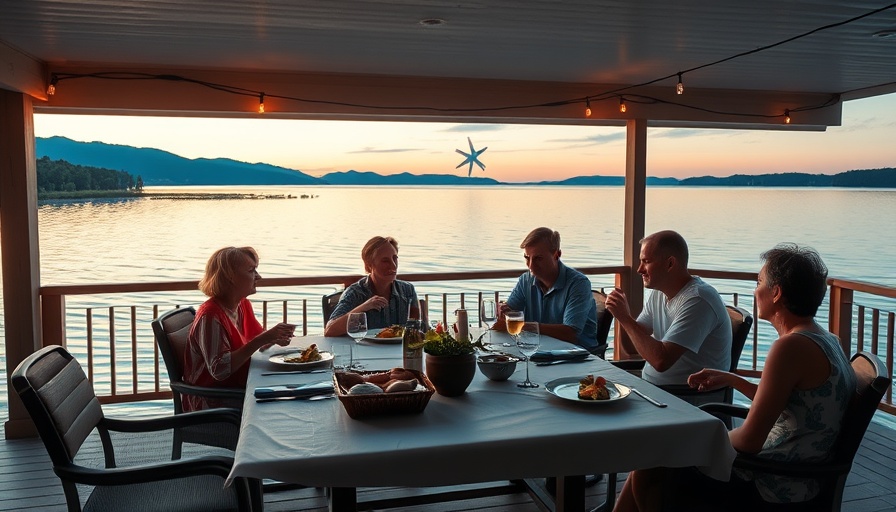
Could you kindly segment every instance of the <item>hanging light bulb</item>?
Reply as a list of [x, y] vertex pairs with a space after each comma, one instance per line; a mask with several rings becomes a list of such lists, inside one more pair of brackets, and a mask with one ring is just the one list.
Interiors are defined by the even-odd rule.
[[682, 80], [682, 74], [680, 71], [678, 74], [678, 82], [676, 88], [676, 92], [678, 95], [682, 95], [684, 91], [684, 88]]
[[786, 108], [784, 116], [784, 120], [785, 124], [789, 124], [791, 123], [790, 110]]
[[264, 98], [265, 94], [263, 92], [259, 94], [259, 100], [258, 113], [261, 114], [265, 113]]
[[590, 101], [587, 97], [586, 99], [585, 116], [586, 117], [591, 117], [592, 113], [592, 111], [590, 105]]
[[620, 104], [619, 109], [620, 113], [625, 113], [627, 109], [625, 102], [624, 97], [620, 97]]
[[54, 95], [56, 90], [56, 86], [58, 83], [58, 78], [56, 75], [52, 75], [51, 80], [49, 84], [46, 92], [48, 96], [50, 96]]

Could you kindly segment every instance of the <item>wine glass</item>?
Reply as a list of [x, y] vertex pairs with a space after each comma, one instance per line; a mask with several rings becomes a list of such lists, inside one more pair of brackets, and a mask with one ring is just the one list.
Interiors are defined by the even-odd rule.
[[491, 340], [491, 330], [497, 322], [497, 305], [494, 299], [483, 299], [481, 304], [480, 315], [480, 321], [487, 327], [488, 331], [487, 330], [488, 339], [487, 343], [490, 344]]
[[519, 351], [526, 356], [526, 380], [518, 385], [518, 387], [527, 388], [537, 388], [539, 385], [530, 381], [529, 376], [529, 359], [538, 349], [540, 345], [540, 337], [539, 326], [537, 322], [524, 322], [519, 332], [515, 337]]
[[357, 343], [366, 336], [368, 331], [366, 312], [362, 312], [360, 313], [349, 313], [347, 321], [347, 332], [355, 341]]
[[[524, 323], [524, 311], [511, 311], [506, 311], [505, 316], [507, 331], [515, 341], [513, 342], [518, 342], [518, 336], [520, 333]], [[512, 344], [504, 343], [503, 346], [512, 346]]]

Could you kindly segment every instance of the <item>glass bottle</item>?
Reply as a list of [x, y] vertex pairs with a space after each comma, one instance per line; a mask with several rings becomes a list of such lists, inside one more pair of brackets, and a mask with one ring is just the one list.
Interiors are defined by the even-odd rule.
[[423, 364], [422, 359], [424, 339], [424, 335], [420, 328], [420, 321], [415, 317], [409, 317], [405, 325], [402, 341], [403, 357], [403, 368], [423, 372]]

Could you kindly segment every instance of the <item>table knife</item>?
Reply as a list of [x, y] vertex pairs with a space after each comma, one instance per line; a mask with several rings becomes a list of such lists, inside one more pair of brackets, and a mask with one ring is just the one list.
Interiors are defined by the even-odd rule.
[[314, 370], [301, 370], [287, 371], [269, 372], [265, 372], [260, 375], [264, 376], [280, 375], [301, 374], [312, 374], [329, 372], [329, 369], [318, 369]]
[[658, 401], [644, 394], [635, 388], [631, 387], [630, 390], [652, 404], [658, 407], [663, 408], [667, 407], [667, 404]]

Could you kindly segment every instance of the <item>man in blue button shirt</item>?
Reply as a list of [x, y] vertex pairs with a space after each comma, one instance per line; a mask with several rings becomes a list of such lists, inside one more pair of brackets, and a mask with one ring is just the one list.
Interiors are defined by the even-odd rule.
[[530, 232], [520, 245], [529, 271], [521, 276], [506, 303], [501, 304], [499, 318], [495, 328], [499, 330], [506, 330], [504, 312], [511, 310], [523, 311], [526, 321], [538, 321], [540, 333], [561, 340], [577, 344], [592, 351], [597, 345], [596, 335], [597, 325], [596, 306], [592, 293], [590, 280], [583, 274], [561, 263], [560, 234], [543, 226]]

